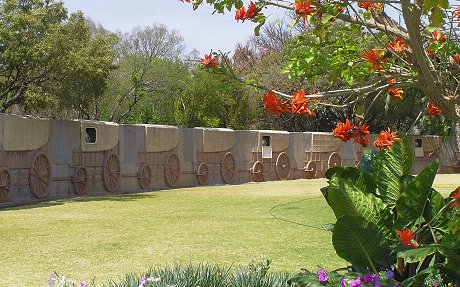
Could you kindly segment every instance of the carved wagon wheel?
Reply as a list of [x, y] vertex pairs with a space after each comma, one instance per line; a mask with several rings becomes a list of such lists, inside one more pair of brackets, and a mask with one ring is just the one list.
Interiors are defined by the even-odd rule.
[[146, 189], [149, 187], [152, 180], [152, 171], [150, 167], [148, 165], [144, 164], [140, 167], [139, 172], [137, 179], [138, 178], [139, 185], [141, 189]]
[[8, 170], [4, 168], [3, 168], [1, 169], [0, 170], [0, 203], [6, 202], [10, 200], [12, 191], [12, 178]]
[[221, 177], [224, 183], [229, 184], [233, 179], [236, 170], [235, 159], [232, 153], [231, 152], [227, 152], [224, 157], [220, 167]]
[[174, 187], [176, 186], [179, 179], [180, 173], [180, 162], [178, 156], [175, 154], [171, 154], [169, 157], [165, 167], [164, 179], [166, 184], [170, 187]]
[[328, 159], [328, 168], [331, 168], [337, 166], [341, 166], [342, 164], [341, 158], [339, 154], [336, 152], [331, 153], [331, 154]]
[[208, 166], [205, 162], [201, 162], [198, 167], [196, 176], [197, 176], [198, 183], [201, 185], [205, 185], [208, 183], [209, 171]]
[[108, 192], [112, 192], [116, 191], [119, 186], [121, 177], [121, 167], [119, 159], [117, 155], [113, 154], [109, 154], [106, 158], [104, 162], [103, 171], [103, 183], [105, 188]]
[[255, 182], [261, 182], [264, 180], [263, 169], [263, 165], [261, 161], [256, 161], [253, 165], [251, 169], [250, 168], [252, 180]]
[[316, 178], [317, 174], [317, 170], [316, 163], [313, 161], [308, 161], [305, 167], [304, 166], [305, 174], [305, 178], [309, 179], [313, 179]]
[[49, 193], [49, 189], [51, 181], [51, 166], [47, 156], [41, 152], [35, 156], [32, 162], [29, 175], [29, 187], [32, 194], [38, 199], [42, 199], [47, 197]]
[[76, 194], [79, 195], [85, 195], [87, 192], [88, 177], [87, 170], [82, 166], [78, 166], [76, 167], [75, 168], [74, 173], [72, 181], [74, 185], [74, 189]]
[[289, 177], [291, 170], [290, 160], [288, 155], [284, 152], [283, 152], [278, 155], [276, 162], [275, 168], [276, 174], [279, 180], [287, 180]]

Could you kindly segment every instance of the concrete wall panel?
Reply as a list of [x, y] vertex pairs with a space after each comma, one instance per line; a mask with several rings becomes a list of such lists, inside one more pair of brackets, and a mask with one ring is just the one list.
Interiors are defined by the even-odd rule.
[[3, 129], [3, 133], [0, 134], [2, 145], [4, 151], [19, 151], [36, 150], [43, 146], [48, 142], [49, 134], [49, 120], [29, 118], [13, 115], [0, 114]]
[[172, 126], [150, 125], [145, 125], [145, 150], [148, 152], [162, 152], [171, 150], [177, 147], [178, 143], [179, 145], [180, 132], [179, 128]]
[[217, 129], [203, 128], [203, 152], [218, 152], [225, 151], [229, 150], [233, 148], [235, 144], [235, 135], [234, 130], [230, 129]]
[[[119, 125], [115, 123], [106, 122], [86, 121], [81, 121], [81, 137], [80, 135], [81, 150], [85, 152], [90, 152], [105, 151], [113, 149], [119, 142]], [[96, 128], [96, 143], [87, 143], [87, 128]]]

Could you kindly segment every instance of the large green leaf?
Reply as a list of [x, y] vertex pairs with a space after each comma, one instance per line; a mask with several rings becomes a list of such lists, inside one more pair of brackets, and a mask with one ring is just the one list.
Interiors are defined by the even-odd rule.
[[329, 186], [327, 192], [327, 202], [333, 210], [337, 219], [345, 215], [352, 216], [360, 216], [371, 222], [377, 224], [380, 216], [380, 212], [384, 207], [382, 201], [373, 194], [371, 192], [374, 186], [372, 179], [365, 173], [360, 170], [352, 168], [337, 168], [329, 170], [327, 176], [330, 176]]
[[373, 174], [375, 182], [377, 186], [377, 191], [384, 201], [390, 208], [394, 207], [401, 193], [401, 184], [400, 180], [402, 176], [410, 174], [414, 156], [413, 149], [407, 137], [403, 137], [400, 141], [394, 143], [392, 148], [383, 150], [379, 155], [374, 163]]
[[373, 174], [373, 170], [375, 161], [376, 160], [379, 153], [378, 151], [374, 150], [367, 149], [365, 150], [364, 150], [360, 160], [359, 165], [360, 169], [368, 174]]
[[426, 221], [430, 221], [437, 216], [436, 220], [432, 224], [431, 226], [436, 229], [441, 230], [444, 232], [447, 232], [448, 214], [446, 213], [439, 215], [438, 214], [441, 209], [445, 205], [446, 201], [442, 195], [438, 192], [432, 188], [427, 208], [425, 210], [424, 217]]
[[437, 252], [443, 254], [443, 248], [439, 245], [433, 245], [435, 244], [431, 245], [410, 249], [398, 252], [397, 257], [400, 257], [404, 259], [406, 263], [410, 263], [421, 262], [427, 257]]
[[401, 195], [396, 204], [396, 208], [398, 212], [398, 228], [404, 227], [411, 223], [413, 223], [422, 217], [429, 202], [429, 199], [431, 195], [432, 185], [439, 166], [439, 161], [435, 160], [424, 169], [405, 187], [404, 191]]
[[391, 250], [384, 236], [374, 224], [365, 220], [361, 217], [344, 216], [338, 220], [334, 228], [332, 238], [333, 245], [336, 251], [339, 256], [355, 265], [362, 267], [372, 267], [371, 262], [380, 261], [389, 256]]

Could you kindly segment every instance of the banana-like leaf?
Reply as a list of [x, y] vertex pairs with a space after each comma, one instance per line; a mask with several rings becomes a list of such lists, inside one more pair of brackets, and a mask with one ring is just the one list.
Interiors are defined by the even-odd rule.
[[364, 150], [360, 160], [359, 165], [360, 169], [368, 174], [372, 175], [375, 161], [376, 160], [379, 153], [378, 151], [374, 150], [373, 150], [368, 149]]
[[345, 215], [352, 216], [360, 216], [367, 220], [376, 224], [378, 223], [380, 216], [380, 212], [384, 207], [382, 201], [373, 194], [371, 193], [373, 185], [372, 179], [365, 173], [357, 169], [351, 168], [341, 168], [339, 169], [335, 169], [336, 173], [331, 178], [327, 193], [327, 201], [333, 210], [337, 219]]
[[435, 244], [431, 245], [410, 249], [398, 252], [397, 257], [400, 257], [404, 259], [406, 263], [410, 263], [421, 262], [427, 257], [437, 252], [441, 254], [445, 254], [443, 248], [439, 245], [433, 245]]
[[411, 223], [413, 223], [422, 217], [429, 203], [429, 199], [431, 196], [432, 185], [439, 166], [439, 159], [432, 162], [415, 177], [406, 187], [397, 201], [396, 206], [398, 213], [398, 228], [404, 227]]
[[400, 141], [394, 143], [392, 148], [383, 150], [379, 155], [374, 163], [373, 172], [374, 180], [377, 186], [377, 193], [381, 196], [383, 200], [390, 208], [394, 207], [401, 193], [401, 184], [400, 180], [402, 176], [410, 174], [414, 157], [413, 149], [407, 137], [403, 137]]
[[339, 256], [355, 265], [362, 267], [372, 267], [373, 262], [382, 260], [389, 256], [391, 249], [382, 233], [379, 230], [376, 225], [365, 220], [361, 217], [344, 216], [338, 220], [334, 228], [332, 238], [333, 245], [336, 251]]

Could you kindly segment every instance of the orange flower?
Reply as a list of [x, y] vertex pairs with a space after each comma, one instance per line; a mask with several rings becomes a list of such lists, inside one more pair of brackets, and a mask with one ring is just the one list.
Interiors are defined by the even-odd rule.
[[369, 12], [374, 9], [378, 10], [382, 10], [382, 8], [379, 4], [371, 2], [357, 2], [357, 6], [361, 8], [366, 9], [367, 12]]
[[432, 40], [433, 42], [437, 42], [441, 43], [445, 42], [446, 39], [444, 35], [441, 31], [435, 30], [432, 34], [433, 39]]
[[361, 144], [363, 147], [367, 147], [369, 142], [369, 140], [367, 137], [367, 135], [371, 132], [368, 130], [369, 126], [364, 123], [364, 124], [361, 125], [357, 131], [358, 132], [354, 142], [355, 143]]
[[387, 81], [389, 85], [392, 85], [396, 83], [396, 79], [392, 78], [391, 79], [387, 79], [389, 80]]
[[252, 19], [259, 15], [259, 11], [260, 11], [257, 7], [257, 5], [251, 1], [249, 6], [248, 7], [246, 14], [246, 19]]
[[394, 89], [390, 89], [386, 92], [390, 95], [392, 99], [399, 100], [403, 100], [403, 98], [402, 94], [404, 93], [402, 89], [400, 88], [396, 88]]
[[219, 66], [220, 65], [219, 60], [218, 58], [213, 56], [211, 52], [209, 55], [207, 55], [205, 54], [203, 58], [199, 57], [199, 59], [201, 62], [201, 64], [204, 69], [211, 68], [215, 68]]
[[427, 49], [426, 52], [428, 56], [433, 56], [435, 54], [433, 50], [431, 49]]
[[441, 109], [436, 106], [436, 105], [431, 102], [428, 102], [427, 111], [430, 116], [434, 116], [438, 115], [442, 113]]
[[345, 142], [347, 142], [358, 135], [357, 127], [353, 124], [347, 119], [345, 123], [341, 122], [338, 123], [335, 129], [333, 129], [332, 133], [334, 137], [338, 138]]
[[297, 114], [304, 114], [308, 116], [313, 117], [317, 115], [314, 112], [309, 109], [308, 104], [309, 100], [305, 98], [305, 92], [302, 88], [302, 90], [296, 91], [293, 96], [293, 97], [290, 102], [291, 112]]
[[373, 66], [368, 69], [370, 70], [374, 69], [375, 70], [379, 72], [380, 72], [382, 67], [383, 67], [383, 63], [385, 60], [383, 53], [380, 51], [371, 48], [367, 50], [366, 50], [362, 57], [365, 61], [371, 63], [372, 65]]
[[456, 54], [452, 56], [453, 61], [457, 64], [460, 65], [460, 54]]
[[404, 56], [406, 56], [405, 51], [407, 48], [407, 46], [403, 39], [402, 39], [398, 37], [394, 40], [395, 41], [389, 42], [387, 44], [388, 49], [396, 53], [399, 53], [403, 55]]
[[456, 199], [455, 200], [450, 206], [450, 208], [454, 208], [456, 206], [460, 206], [460, 185], [457, 189], [457, 192], [451, 196], [452, 199]]
[[400, 140], [400, 139], [396, 137], [396, 132], [391, 132], [390, 128], [389, 127], [387, 131], [381, 131], [380, 134], [379, 138], [374, 142], [374, 146], [380, 148], [391, 148], [394, 142], [396, 142]]
[[243, 23], [245, 19], [246, 21], [246, 7], [244, 6], [243, 5], [240, 9], [236, 10], [235, 19], [236, 21], [237, 19], [237, 23], [239, 20], [242, 20]]
[[415, 248], [416, 248], [419, 246], [417, 242], [414, 240], [415, 236], [413, 232], [409, 229], [405, 228], [407, 229], [403, 229], [403, 231], [396, 230], [397, 235], [398, 233], [399, 240], [401, 244], [411, 246]]
[[310, 0], [297, 0], [294, 7], [294, 12], [298, 15], [303, 18], [305, 24], [306, 18], [306, 17], [312, 15], [315, 11], [316, 13], [316, 7], [312, 5]]
[[281, 101], [277, 98], [274, 92], [270, 91], [265, 95], [263, 99], [264, 105], [265, 108], [270, 111], [276, 114], [276, 116], [280, 116], [285, 110], [284, 109], [281, 105]]

